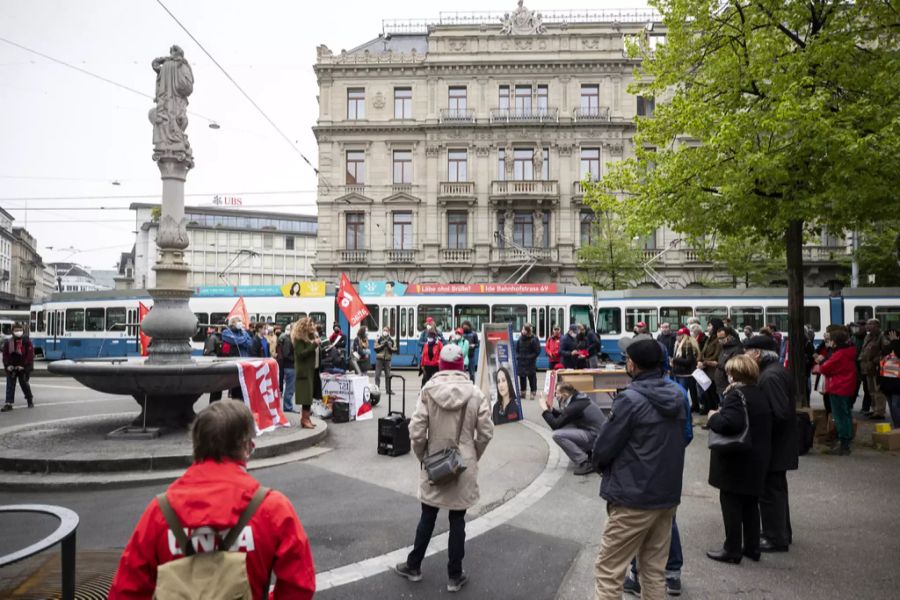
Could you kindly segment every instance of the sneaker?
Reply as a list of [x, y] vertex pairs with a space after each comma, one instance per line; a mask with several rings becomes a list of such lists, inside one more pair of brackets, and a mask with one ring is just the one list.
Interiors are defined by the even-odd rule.
[[13, 405], [8, 403], [6, 403], [1, 409], [0, 407], [0, 412], [8, 412], [13, 410]]
[[466, 573], [462, 573], [459, 577], [451, 577], [447, 585], [447, 592], [456, 592], [460, 591], [463, 586], [468, 582], [468, 576]]
[[420, 569], [413, 569], [408, 566], [406, 562], [401, 563], [393, 567], [394, 572], [400, 576], [403, 577], [412, 582], [418, 582], [422, 580], [422, 574]]
[[640, 597], [641, 591], [641, 587], [639, 581], [635, 579], [629, 574], [625, 579], [623, 589], [624, 592], [633, 594]]
[[666, 578], [666, 590], [669, 596], [677, 596], [681, 595], [682, 591], [682, 587], [681, 583], [680, 578]]
[[573, 474], [580, 476], [588, 475], [594, 472], [593, 464], [589, 461], [585, 461], [576, 467]]

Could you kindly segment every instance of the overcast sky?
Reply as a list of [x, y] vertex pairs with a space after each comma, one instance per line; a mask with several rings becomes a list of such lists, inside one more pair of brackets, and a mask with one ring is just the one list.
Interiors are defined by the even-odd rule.
[[[129, 251], [134, 242], [134, 214], [126, 208], [133, 201], [158, 201], [160, 190], [159, 172], [152, 160], [152, 128], [146, 116], [153, 101], [0, 41], [0, 204], [36, 237], [44, 261], [70, 260], [100, 269], [113, 269], [121, 251]], [[222, 128], [213, 131], [202, 117], [191, 114], [188, 131], [196, 163], [186, 182], [187, 204], [211, 204], [214, 194], [241, 195], [245, 206], [285, 212], [315, 213], [315, 174], [213, 64], [155, 0], [0, 0], [0, 37], [152, 96], [156, 77], [149, 65], [154, 57], [167, 55], [171, 44], [180, 44], [193, 68], [195, 85], [188, 110], [218, 122]], [[327, 44], [334, 52], [355, 47], [379, 35], [383, 19], [436, 18], [440, 11], [512, 11], [515, 0], [456, 0], [447, 3], [401, 0], [385, 3], [357, 0], [320, 3], [286, 0], [162, 0], [173, 13], [310, 160], [317, 164], [316, 144], [311, 129], [317, 117], [317, 86], [312, 68], [317, 44]], [[544, 0], [525, 3], [531, 9], [581, 9], [646, 7], [645, 0]], [[102, 210], [70, 210], [107, 207]]]

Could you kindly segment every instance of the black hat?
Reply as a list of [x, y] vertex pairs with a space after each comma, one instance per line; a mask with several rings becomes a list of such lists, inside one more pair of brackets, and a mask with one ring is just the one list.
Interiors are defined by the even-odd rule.
[[765, 335], [755, 335], [744, 341], [744, 349], [753, 349], [768, 350], [773, 352], [777, 352], [777, 342], [772, 338]]
[[709, 322], [713, 328], [714, 333], [718, 331], [724, 327], [724, 321], [719, 318], [713, 318], [709, 320]]
[[657, 341], [650, 339], [633, 340], [625, 349], [626, 354], [640, 369], [648, 369], [660, 366], [663, 361], [663, 353], [662, 349]]

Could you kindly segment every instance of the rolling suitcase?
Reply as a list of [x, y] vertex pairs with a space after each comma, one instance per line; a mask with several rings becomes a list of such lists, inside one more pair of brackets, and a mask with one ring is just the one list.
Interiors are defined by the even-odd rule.
[[[402, 412], [392, 411], [392, 393], [388, 394], [388, 415], [378, 419], [378, 441], [377, 448], [378, 454], [393, 456], [399, 456], [410, 452], [409, 418], [405, 414], [405, 379], [398, 375], [394, 375], [389, 379], [400, 379], [402, 383]], [[395, 387], [391, 386], [392, 392]]]

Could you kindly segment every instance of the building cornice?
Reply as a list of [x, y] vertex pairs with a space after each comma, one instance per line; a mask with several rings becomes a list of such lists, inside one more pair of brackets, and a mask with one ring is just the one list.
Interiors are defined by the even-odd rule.
[[456, 56], [453, 62], [439, 62], [414, 64], [406, 63], [360, 63], [325, 65], [318, 64], [314, 66], [319, 84], [333, 82], [339, 78], [353, 78], [358, 77], [371, 78], [381, 74], [386, 77], [396, 77], [398, 71], [405, 76], [422, 78], [453, 75], [462, 77], [469, 76], [527, 74], [531, 75], [544, 74], [555, 76], [564, 71], [568, 75], [576, 75], [584, 73], [605, 73], [628, 75], [640, 64], [640, 60], [624, 57], [610, 58], [590, 57], [549, 60], [545, 57], [539, 58], [529, 54], [518, 59], [496, 60], [486, 62], [468, 61]]
[[[607, 131], [636, 132], [636, 124], [634, 120], [618, 119], [607, 121], [577, 121], [569, 119], [562, 119], [554, 124], [538, 123], [534, 124], [518, 123], [513, 126], [502, 124], [492, 124], [486, 121], [464, 126], [431, 122], [422, 122], [414, 125], [409, 123], [344, 121], [327, 124], [319, 124], [313, 127], [313, 132], [319, 142], [329, 141], [327, 135], [347, 135], [357, 138], [371, 134], [384, 134], [397, 135], [401, 134], [418, 135], [440, 132], [455, 132], [454, 138], [475, 140], [484, 138], [484, 134], [495, 130], [502, 131], [513, 129], [517, 131], [540, 132], [565, 130], [570, 131], [597, 130]], [[411, 143], [410, 139], [393, 142], [398, 146]]]

